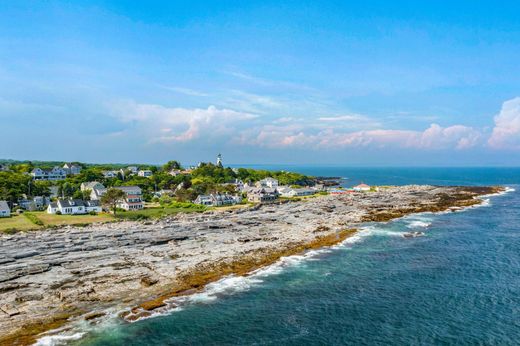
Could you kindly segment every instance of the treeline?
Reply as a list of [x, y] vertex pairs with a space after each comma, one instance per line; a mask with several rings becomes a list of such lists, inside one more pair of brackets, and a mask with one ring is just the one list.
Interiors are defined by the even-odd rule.
[[81, 183], [93, 181], [98, 181], [107, 187], [124, 186], [139, 186], [143, 192], [144, 201], [152, 201], [155, 191], [164, 190], [172, 190], [176, 200], [181, 202], [194, 200], [199, 194], [219, 193], [236, 193], [233, 183], [238, 178], [245, 183], [249, 182], [253, 183], [267, 177], [274, 177], [283, 185], [314, 185], [314, 178], [293, 172], [260, 170], [245, 168], [234, 169], [227, 167], [223, 167], [210, 163], [203, 163], [193, 170], [176, 175], [170, 175], [170, 170], [183, 170], [182, 165], [176, 161], [170, 161], [161, 167], [138, 165], [139, 169], [147, 169], [153, 172], [152, 177], [142, 177], [135, 175], [131, 175], [129, 171], [123, 170], [129, 165], [120, 165], [124, 172], [119, 172], [115, 178], [104, 178], [103, 170], [116, 170], [116, 165], [86, 165], [79, 163], [83, 168], [80, 174], [67, 176], [64, 180], [51, 182], [43, 181], [32, 181], [32, 177], [28, 173], [35, 167], [50, 168], [56, 165], [63, 166], [59, 163], [43, 165], [34, 165], [34, 163], [27, 163], [11, 164], [9, 172], [0, 172], [0, 200], [7, 200], [14, 203], [24, 194], [34, 196], [49, 196], [51, 185], [57, 186], [59, 196], [70, 197], [82, 199], [89, 199], [89, 193], [80, 191]]

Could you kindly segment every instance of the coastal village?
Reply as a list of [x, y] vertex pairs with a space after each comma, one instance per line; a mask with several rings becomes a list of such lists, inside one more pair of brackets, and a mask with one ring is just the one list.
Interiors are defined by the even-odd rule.
[[[272, 204], [329, 194], [333, 195], [376, 191], [377, 188], [362, 184], [349, 188], [340, 187], [338, 179], [316, 178], [284, 171], [274, 172], [249, 169], [224, 167], [221, 154], [218, 154], [215, 163], [200, 163], [185, 169], [177, 161], [171, 161], [162, 167], [133, 165], [113, 167], [108, 166], [94, 167], [79, 163], [66, 163], [47, 168], [43, 166], [34, 166], [27, 164], [0, 164], [0, 174], [9, 178], [0, 182], [0, 192], [4, 192], [0, 204], [0, 218], [6, 219], [16, 217], [22, 222], [24, 214], [30, 222], [17, 229], [19, 223], [0, 220], [0, 230], [14, 231], [29, 228], [31, 223], [35, 226], [48, 226], [41, 219], [46, 219], [49, 226], [103, 221], [107, 221], [111, 214], [118, 212], [118, 217], [125, 219], [145, 219], [151, 216], [166, 216], [171, 209], [172, 213], [181, 212], [203, 211], [209, 208], [236, 207], [258, 204]], [[121, 192], [119, 197], [110, 206], [103, 198], [111, 190], [117, 190]], [[11, 180], [20, 185], [20, 180], [25, 180], [18, 193], [14, 187], [9, 185]], [[64, 216], [80, 216], [84, 218], [67, 218]], [[43, 213], [51, 215], [46, 217]]]

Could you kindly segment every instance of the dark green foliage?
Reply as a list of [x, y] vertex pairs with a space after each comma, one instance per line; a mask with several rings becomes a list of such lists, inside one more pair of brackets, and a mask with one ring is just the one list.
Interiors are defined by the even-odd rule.
[[37, 218], [37, 216], [31, 213], [26, 212], [25, 214], [24, 212], [25, 217], [34, 224], [40, 226], [44, 226], [44, 224], [41, 220]]

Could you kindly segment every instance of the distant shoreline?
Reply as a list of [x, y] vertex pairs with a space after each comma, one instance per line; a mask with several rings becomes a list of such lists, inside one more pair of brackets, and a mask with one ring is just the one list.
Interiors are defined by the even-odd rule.
[[[363, 222], [388, 221], [408, 214], [429, 211], [436, 212], [472, 206], [482, 201], [476, 197], [503, 191], [501, 187], [442, 187], [413, 185], [386, 188], [378, 192], [322, 197], [277, 205], [269, 205], [250, 210], [235, 210], [224, 213], [207, 212], [195, 215], [181, 215], [151, 222], [125, 222], [82, 228], [69, 227], [62, 229], [2, 236], [0, 241], [7, 258], [14, 258], [0, 269], [0, 296], [5, 308], [14, 314], [0, 314], [0, 342], [4, 344], [32, 344], [42, 332], [68, 324], [71, 320], [82, 318], [94, 322], [108, 309], [123, 311], [121, 316], [129, 320], [135, 320], [171, 307], [167, 301], [170, 297], [196, 292], [209, 283], [231, 274], [242, 275], [275, 262], [281, 257], [299, 253], [310, 249], [333, 245], [353, 235]], [[15, 252], [26, 254], [14, 259]]]

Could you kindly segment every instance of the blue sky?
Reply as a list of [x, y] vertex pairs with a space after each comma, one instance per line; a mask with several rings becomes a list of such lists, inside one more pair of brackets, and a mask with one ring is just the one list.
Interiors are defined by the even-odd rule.
[[431, 1], [291, 1], [149, 1], [145, 2], [123, 1], [0, 1], [0, 158], [20, 159], [77, 160], [91, 162], [137, 162], [160, 163], [173, 158], [188, 163], [212, 159], [221, 151], [227, 163], [343, 164], [350, 165], [520, 165], [520, 2], [462, 1], [445, 2]]

